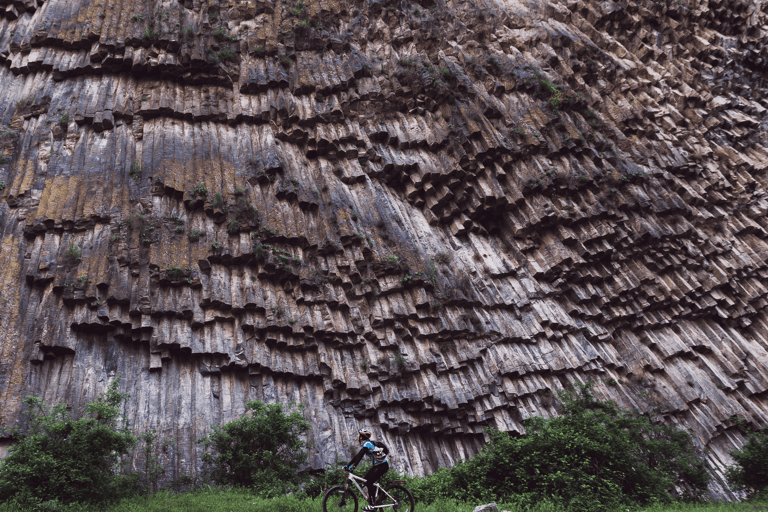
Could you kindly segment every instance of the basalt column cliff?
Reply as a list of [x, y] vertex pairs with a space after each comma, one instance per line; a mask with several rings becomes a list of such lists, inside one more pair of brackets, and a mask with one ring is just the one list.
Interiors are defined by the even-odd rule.
[[15, 426], [27, 394], [80, 407], [120, 375], [132, 429], [155, 429], [176, 443], [163, 453], [168, 479], [199, 468], [199, 436], [241, 414], [248, 399], [303, 403], [312, 428], [311, 468], [346, 457], [357, 427], [370, 426], [398, 452], [397, 467], [419, 475], [478, 453], [486, 426], [521, 432], [524, 417], [556, 414], [555, 393], [572, 383], [594, 380], [597, 394], [689, 429], [717, 473], [730, 461], [728, 451], [744, 442], [732, 420], [742, 417], [756, 426], [768, 423], [768, 174], [768, 3], [732, 1], [411, 1], [261, 0], [249, 1], [0, 0], [0, 294], [0, 427]]

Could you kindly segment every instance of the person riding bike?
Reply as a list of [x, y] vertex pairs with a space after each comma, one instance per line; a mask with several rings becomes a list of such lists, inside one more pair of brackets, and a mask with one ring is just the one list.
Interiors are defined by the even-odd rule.
[[362, 445], [360, 450], [353, 458], [343, 469], [352, 472], [365, 455], [369, 455], [373, 464], [372, 468], [365, 474], [366, 485], [368, 492], [367, 498], [370, 505], [363, 508], [363, 512], [374, 511], [374, 499], [375, 491], [374, 484], [385, 475], [389, 468], [386, 451], [380, 447], [378, 447], [370, 440], [372, 433], [370, 429], [363, 428], [358, 431], [358, 442]]

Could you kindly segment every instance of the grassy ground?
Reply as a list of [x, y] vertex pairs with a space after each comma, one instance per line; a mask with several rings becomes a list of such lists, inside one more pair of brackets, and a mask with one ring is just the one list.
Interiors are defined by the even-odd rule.
[[[299, 500], [292, 496], [283, 496], [272, 499], [261, 499], [241, 490], [214, 491], [183, 494], [174, 494], [160, 493], [150, 497], [138, 497], [123, 501], [106, 509], [81, 505], [41, 507], [36, 510], [51, 510], [73, 512], [246, 512], [322, 512], [322, 498]], [[653, 507], [631, 512], [768, 512], [768, 503], [738, 503], [728, 504], [714, 503], [712, 504], [677, 504]], [[472, 512], [478, 503], [437, 502], [427, 506], [416, 503], [416, 512]], [[514, 506], [499, 503], [499, 510], [507, 510], [511, 512], [562, 512], [562, 510], [549, 504], [542, 504], [534, 509], [523, 510]], [[26, 509], [0, 504], [0, 512], [19, 512]], [[628, 512], [625, 510], [618, 510], [615, 512]]]

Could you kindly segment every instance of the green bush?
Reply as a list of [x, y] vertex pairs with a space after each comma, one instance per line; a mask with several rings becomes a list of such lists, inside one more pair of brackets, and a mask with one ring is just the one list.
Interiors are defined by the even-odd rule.
[[768, 426], [748, 434], [747, 441], [740, 450], [735, 450], [730, 453], [737, 464], [726, 469], [726, 477], [729, 484], [734, 490], [745, 490], [750, 497], [768, 487]]
[[301, 405], [291, 411], [286, 411], [281, 404], [265, 404], [259, 401], [251, 401], [246, 404], [246, 412], [241, 418], [220, 426], [213, 426], [213, 432], [199, 441], [206, 449], [202, 459], [214, 482], [223, 485], [247, 486], [264, 496], [280, 495], [300, 482], [298, 469], [307, 459], [306, 444], [301, 437], [310, 430], [310, 424], [303, 418]]
[[[336, 465], [327, 464], [324, 472], [314, 476], [302, 486], [303, 493], [312, 498], [318, 497], [322, 497], [329, 488], [344, 483], [345, 476], [341, 466], [348, 461], [338, 459]], [[356, 474], [364, 474], [363, 470], [358, 470]], [[365, 469], [361, 464], [360, 468]]]
[[211, 203], [212, 208], [216, 209], [219, 208], [223, 208], [224, 204], [225, 204], [224, 201], [223, 197], [221, 193], [216, 193]]
[[70, 240], [68, 248], [65, 251], [65, 256], [75, 261], [81, 261], [82, 257], [82, 248], [76, 245]]
[[123, 403], [129, 395], [118, 392], [119, 377], [109, 385], [107, 391], [95, 401], [87, 405], [80, 418], [73, 420], [64, 403], [49, 407], [40, 398], [29, 396], [24, 399], [27, 408], [24, 428], [15, 428], [10, 434], [18, 443], [10, 447], [8, 456], [0, 462], [0, 501], [11, 501], [28, 506], [38, 503], [56, 500], [63, 503], [80, 502], [100, 502], [121, 498], [136, 489], [136, 477], [123, 477], [116, 474], [120, 455], [126, 455], [136, 443], [135, 437], [125, 429], [123, 421]]
[[643, 505], [672, 502], [670, 489], [683, 488], [683, 499], [699, 499], [703, 497], [710, 478], [703, 461], [695, 452], [690, 434], [671, 426], [652, 423], [648, 417], [620, 409], [614, 403], [598, 401], [591, 393], [591, 386], [585, 385], [576, 392], [562, 393], [563, 415], [549, 420], [539, 417], [525, 419], [526, 435], [516, 438], [499, 431], [489, 431], [491, 439], [481, 454], [450, 469], [441, 469], [422, 479], [410, 479], [409, 488], [419, 502], [428, 503], [441, 499], [478, 502], [499, 501], [514, 502], [524, 508], [547, 499], [571, 511], [608, 511], [623, 505]]

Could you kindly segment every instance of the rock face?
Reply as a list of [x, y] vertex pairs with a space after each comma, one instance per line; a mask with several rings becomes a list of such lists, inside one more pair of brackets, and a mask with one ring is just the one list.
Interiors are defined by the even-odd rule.
[[198, 470], [201, 447], [194, 442], [213, 425], [234, 419], [252, 399], [302, 403], [312, 427], [312, 469], [346, 457], [358, 426], [369, 426], [396, 451], [398, 468], [419, 475], [478, 453], [486, 425], [521, 433], [524, 417], [556, 414], [554, 394], [574, 382], [594, 380], [597, 394], [691, 430], [718, 475], [743, 440], [733, 425], [737, 416], [759, 426], [768, 422], [768, 265], [767, 3], [758, 1], [535, 1], [404, 2], [315, 0], [172, 1], [0, 0], [0, 73], [1, 289], [0, 427], [11, 427], [20, 419], [22, 397], [31, 394], [79, 407], [121, 375], [131, 428], [156, 430], [176, 443], [163, 453], [167, 479]]

